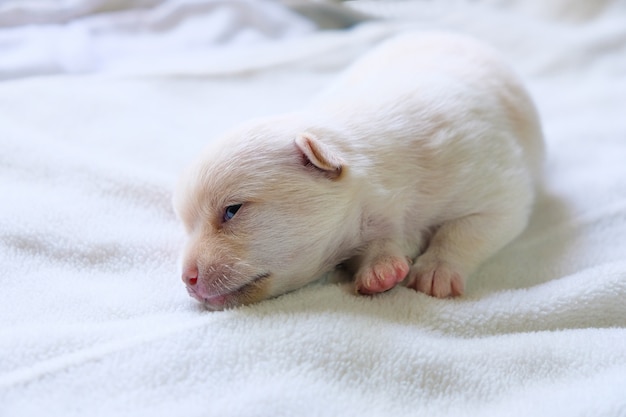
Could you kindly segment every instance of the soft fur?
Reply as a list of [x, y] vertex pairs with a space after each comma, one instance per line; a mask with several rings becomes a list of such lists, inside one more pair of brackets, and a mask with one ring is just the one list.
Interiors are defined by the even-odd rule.
[[[403, 35], [386, 42], [353, 65], [338, 81], [301, 112], [249, 122], [210, 144], [182, 178], [175, 197], [175, 207], [190, 236], [183, 257], [183, 279], [191, 295], [213, 310], [254, 302], [302, 287], [338, 267], [354, 276], [356, 291], [366, 295], [383, 292], [404, 281], [408, 286], [439, 298], [463, 294], [465, 280], [481, 263], [520, 233], [527, 224], [543, 159], [543, 139], [536, 111], [520, 80], [495, 52], [478, 42], [458, 35], [432, 33]], [[243, 204], [231, 220], [225, 219], [226, 207]]]

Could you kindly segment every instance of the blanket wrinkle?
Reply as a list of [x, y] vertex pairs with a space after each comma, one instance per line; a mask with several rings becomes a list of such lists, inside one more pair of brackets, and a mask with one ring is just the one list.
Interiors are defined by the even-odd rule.
[[4, 57], [0, 65], [0, 79], [56, 73], [79, 73], [92, 72], [119, 65], [142, 65], [142, 61], [157, 63], [186, 56], [211, 56], [214, 50], [218, 51], [225, 45], [254, 45], [270, 39], [301, 36], [314, 30], [313, 23], [271, 0], [250, 0], [158, 1], [119, 8], [118, 2], [99, 0], [81, 4], [74, 4], [75, 8], [44, 5], [17, 6], [14, 2], [8, 2], [0, 12], [0, 42]]
[[[137, 0], [69, 0], [62, 2], [0, 1], [0, 289], [0, 416], [240, 416], [467, 416], [626, 417], [626, 186], [626, 77], [626, 3], [621, 0], [559, 0], [426, 2], [415, 0], [392, 2], [355, 1], [343, 4], [375, 17], [348, 30], [321, 31], [279, 2], [248, 0]], [[407, 30], [449, 29], [479, 38], [500, 50], [527, 83], [541, 115], [548, 151], [545, 173], [528, 228], [471, 276], [463, 298], [439, 300], [402, 287], [371, 297], [356, 296], [350, 283], [316, 283], [272, 300], [219, 312], [208, 312], [188, 297], [181, 282], [178, 262], [185, 232], [172, 211], [171, 196], [179, 174], [209, 140], [249, 118], [297, 110], [362, 53], [388, 38]]]

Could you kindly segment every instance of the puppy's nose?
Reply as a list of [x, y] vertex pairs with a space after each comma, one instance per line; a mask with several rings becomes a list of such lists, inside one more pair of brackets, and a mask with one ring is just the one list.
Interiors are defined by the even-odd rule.
[[185, 268], [182, 275], [182, 279], [184, 283], [190, 286], [195, 286], [198, 280], [198, 268], [194, 266], [192, 267]]

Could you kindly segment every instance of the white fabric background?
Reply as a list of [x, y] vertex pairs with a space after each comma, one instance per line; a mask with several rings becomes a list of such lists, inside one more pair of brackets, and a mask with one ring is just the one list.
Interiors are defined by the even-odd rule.
[[[137, 1], [7, 1], [0, 3], [0, 221], [0, 416], [210, 416], [214, 415], [303, 416], [433, 416], [626, 416], [626, 8], [623, 1], [581, 2], [450, 1], [352, 4], [357, 10], [387, 17], [344, 31], [316, 31], [312, 23], [277, 4], [267, 1]], [[171, 210], [170, 197], [179, 171], [213, 136], [247, 118], [298, 108], [355, 58], [379, 41], [407, 29], [443, 28], [472, 34], [498, 47], [526, 79], [544, 121], [549, 153], [547, 177], [529, 229], [473, 275], [464, 298], [440, 301], [401, 287], [376, 297], [355, 297], [347, 285], [317, 285], [252, 306], [214, 313], [203, 311], [188, 297], [179, 279], [176, 257], [185, 237]]]

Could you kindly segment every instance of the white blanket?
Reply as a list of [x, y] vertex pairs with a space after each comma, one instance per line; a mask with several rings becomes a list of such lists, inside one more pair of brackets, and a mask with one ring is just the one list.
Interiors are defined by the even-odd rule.
[[[49, 416], [626, 416], [626, 7], [623, 1], [561, 1], [544, 8], [545, 1], [353, 3], [361, 11], [399, 19], [371, 21], [346, 31], [315, 31], [310, 22], [269, 1], [138, 1], [131, 7], [120, 1], [0, 2], [0, 236], [0, 417]], [[526, 79], [543, 118], [549, 153], [545, 184], [528, 230], [475, 273], [463, 298], [441, 301], [402, 287], [374, 297], [356, 297], [347, 285], [318, 284], [260, 304], [219, 312], [205, 312], [187, 296], [179, 277], [177, 257], [185, 236], [171, 209], [170, 198], [179, 171], [208, 141], [227, 128], [250, 117], [287, 111], [303, 104], [358, 55], [381, 40], [405, 29], [441, 28], [470, 33], [498, 47]]]

